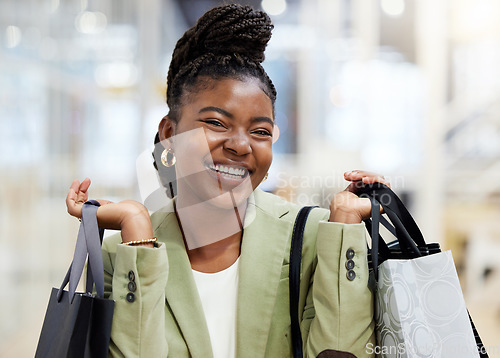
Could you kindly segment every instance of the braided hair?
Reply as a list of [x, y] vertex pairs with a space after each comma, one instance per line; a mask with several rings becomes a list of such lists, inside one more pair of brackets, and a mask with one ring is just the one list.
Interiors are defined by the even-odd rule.
[[[264, 51], [270, 38], [273, 26], [269, 17], [265, 12], [252, 9], [248, 6], [232, 4], [213, 8], [204, 14], [195, 25], [186, 31], [176, 44], [172, 57], [167, 77], [167, 86], [166, 97], [169, 110], [168, 117], [176, 123], [180, 118], [180, 109], [190, 99], [189, 95], [207, 88], [210, 81], [229, 78], [242, 80], [247, 77], [251, 77], [259, 79], [262, 85], [262, 89], [271, 100], [274, 112], [274, 106], [276, 98], [276, 90], [271, 80], [261, 65], [265, 58]], [[175, 195], [172, 191], [172, 182], [166, 183], [162, 171], [174, 169], [156, 165], [155, 159], [155, 167], [160, 173], [163, 183], [171, 192], [169, 196]], [[159, 160], [163, 148], [158, 144], [160, 141], [158, 133], [155, 138], [155, 150], [152, 155]]]
[[269, 17], [265, 12], [253, 10], [251, 7], [232, 4], [214, 8], [203, 15], [192, 28], [186, 31], [176, 44], [167, 77], [167, 103], [170, 110], [169, 117], [174, 121], [178, 120], [179, 108], [182, 104], [183, 93], [196, 91], [198, 85], [202, 85], [205, 78], [213, 79], [230, 78], [241, 79], [246, 76], [259, 78], [264, 86], [264, 90], [274, 104], [276, 97], [276, 91], [272, 82], [261, 65], [265, 58], [264, 53], [267, 44], [270, 39], [273, 26]]

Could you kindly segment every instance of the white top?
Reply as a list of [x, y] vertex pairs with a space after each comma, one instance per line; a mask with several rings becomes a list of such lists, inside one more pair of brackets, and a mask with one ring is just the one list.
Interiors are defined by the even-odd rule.
[[209, 332], [214, 358], [234, 358], [236, 355], [236, 309], [237, 305], [239, 256], [233, 265], [222, 271], [215, 273], [204, 273], [193, 270], [193, 274], [203, 308]]

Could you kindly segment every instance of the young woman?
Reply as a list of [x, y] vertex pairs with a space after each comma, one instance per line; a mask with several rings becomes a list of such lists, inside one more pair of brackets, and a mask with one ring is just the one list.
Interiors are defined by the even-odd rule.
[[[175, 179], [164, 179], [166, 190], [177, 194], [166, 207], [150, 216], [143, 205], [133, 201], [114, 203], [102, 201], [96, 216], [101, 227], [121, 230], [121, 234], [107, 238], [102, 245], [107, 295], [116, 301], [109, 355], [119, 357], [291, 357], [288, 275], [291, 230], [300, 207], [256, 188], [266, 176], [272, 160], [272, 145], [277, 136], [274, 118], [275, 88], [261, 65], [272, 28], [269, 16], [245, 6], [227, 5], [210, 10], [179, 40], [174, 51], [167, 79], [167, 102], [170, 112], [159, 124], [155, 157], [162, 178], [174, 169]], [[370, 215], [370, 202], [355, 196], [355, 188], [359, 183], [386, 182], [383, 177], [361, 171], [351, 171], [343, 176], [351, 185], [332, 199], [330, 210], [314, 209], [309, 216], [304, 235], [300, 297], [300, 315], [305, 357], [367, 357], [366, 345], [374, 340], [372, 297], [368, 284], [365, 232], [361, 221]], [[68, 213], [80, 218], [82, 204], [88, 199], [89, 179], [80, 182], [74, 180], [67, 198]]]

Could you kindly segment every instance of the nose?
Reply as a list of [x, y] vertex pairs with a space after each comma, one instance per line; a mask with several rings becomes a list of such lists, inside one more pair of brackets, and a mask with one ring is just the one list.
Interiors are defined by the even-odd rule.
[[251, 152], [250, 140], [246, 134], [247, 133], [236, 132], [238, 133], [234, 133], [224, 141], [223, 148], [228, 151], [236, 155], [241, 156], [248, 154]]

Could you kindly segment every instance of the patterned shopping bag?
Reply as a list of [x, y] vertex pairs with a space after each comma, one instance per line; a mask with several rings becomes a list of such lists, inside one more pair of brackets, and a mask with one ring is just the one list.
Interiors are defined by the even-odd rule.
[[[380, 183], [362, 187], [358, 195], [370, 198], [372, 206], [372, 219], [365, 222], [372, 239], [372, 246], [368, 258], [375, 283], [375, 310], [377, 345], [373, 347], [367, 347], [367, 353], [376, 355], [383, 358], [395, 357], [408, 358], [488, 358], [487, 353], [467, 311], [451, 252], [441, 252], [439, 244], [435, 243], [427, 244], [419, 228], [404, 205], [392, 190]], [[380, 222], [396, 237], [396, 241], [386, 244], [379, 232]], [[379, 214], [381, 206], [386, 213], [389, 221]]]
[[[416, 357], [464, 358], [479, 357], [476, 344], [452, 256], [450, 251], [408, 260], [386, 260], [379, 266], [375, 308], [377, 329], [377, 340], [381, 348], [379, 350], [382, 357]], [[381, 351], [385, 346], [385, 352]]]

